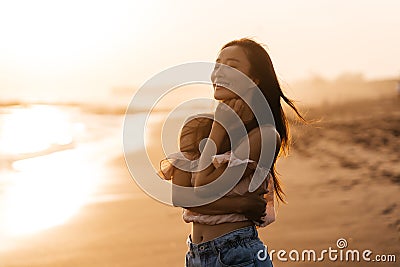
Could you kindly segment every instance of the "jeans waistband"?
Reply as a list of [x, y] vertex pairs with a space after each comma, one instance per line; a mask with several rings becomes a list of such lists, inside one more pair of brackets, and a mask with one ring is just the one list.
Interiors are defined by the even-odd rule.
[[254, 239], [258, 239], [258, 233], [255, 226], [248, 226], [246, 227], [240, 228], [209, 241], [197, 244], [192, 243], [191, 236], [190, 234], [187, 240], [187, 244], [191, 252], [198, 254], [203, 254], [212, 252], [217, 254], [221, 247], [234, 247], [241, 243], [245, 243]]

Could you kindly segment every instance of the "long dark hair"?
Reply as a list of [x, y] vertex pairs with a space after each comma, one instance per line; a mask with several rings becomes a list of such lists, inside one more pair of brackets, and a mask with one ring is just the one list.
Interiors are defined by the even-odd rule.
[[[267, 101], [273, 114], [276, 129], [280, 135], [281, 141], [279, 155], [288, 153], [290, 145], [290, 141], [289, 124], [281, 104], [281, 99], [294, 110], [294, 111], [302, 122], [307, 122], [300, 113], [291, 99], [285, 96], [281, 88], [270, 57], [269, 55], [262, 45], [253, 40], [246, 38], [232, 41], [224, 45], [221, 50], [228, 47], [235, 46], [241, 47], [244, 51], [251, 65], [250, 70], [250, 74], [253, 79], [258, 81], [258, 88], [261, 90]], [[271, 174], [273, 178], [275, 193], [280, 201], [286, 203], [284, 197], [285, 195], [278, 177], [278, 173], [276, 169], [276, 156], [271, 170]]]

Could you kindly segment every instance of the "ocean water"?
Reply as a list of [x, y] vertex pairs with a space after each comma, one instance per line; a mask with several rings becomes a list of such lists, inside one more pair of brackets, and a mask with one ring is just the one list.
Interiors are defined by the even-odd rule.
[[[122, 137], [124, 114], [107, 114], [85, 109], [79, 106], [41, 105], [0, 106], [0, 249], [7, 247], [7, 238], [35, 233], [41, 230], [63, 223], [79, 212], [80, 208], [85, 204], [114, 198], [110, 196], [99, 196], [95, 194], [99, 187], [107, 181], [107, 161], [116, 157], [121, 156], [123, 152]], [[145, 117], [144, 113], [126, 115], [141, 123]], [[130, 149], [136, 149], [134, 145]]]
[[[165, 136], [171, 151], [176, 149], [173, 136], [178, 136], [180, 125], [190, 115], [210, 112], [210, 104], [195, 106], [190, 102], [171, 112], [165, 108], [152, 111], [150, 117], [139, 108], [125, 115], [125, 105], [107, 106], [102, 104], [94, 105], [42, 105], [36, 104], [0, 105], [0, 251], [12, 249], [14, 241], [64, 223], [79, 213], [85, 205], [90, 205], [94, 203], [135, 199], [148, 196], [138, 190], [115, 191], [120, 182], [115, 177], [115, 166], [111, 164], [113, 160], [122, 156], [124, 152], [128, 153], [143, 149], [143, 145], [161, 145]], [[160, 140], [149, 140], [160, 129], [154, 125], [161, 125], [166, 130]], [[129, 123], [129, 137], [123, 145], [124, 121]], [[148, 118], [145, 132], [142, 128]], [[172, 117], [171, 124], [166, 123]], [[178, 122], [173, 118], [180, 118]]]

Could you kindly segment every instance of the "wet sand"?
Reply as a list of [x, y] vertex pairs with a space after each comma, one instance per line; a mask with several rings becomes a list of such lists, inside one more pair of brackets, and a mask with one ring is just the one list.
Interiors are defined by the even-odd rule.
[[[318, 253], [330, 247], [337, 250], [336, 241], [340, 238], [346, 238], [349, 249], [371, 249], [374, 254], [395, 254], [398, 263], [400, 259], [400, 206], [399, 201], [400, 179], [400, 98], [383, 98], [378, 100], [368, 100], [308, 109], [307, 118], [321, 120], [311, 125], [297, 125], [292, 128], [294, 144], [289, 156], [278, 161], [278, 170], [282, 177], [288, 203], [279, 205], [276, 222], [259, 230], [260, 237], [270, 250], [294, 250], [313, 249]], [[109, 175], [97, 194], [106, 196], [84, 206], [77, 215], [64, 224], [15, 241], [14, 247], [0, 253], [0, 267], [23, 266], [39, 267], [61, 266], [183, 266], [187, 237], [191, 227], [181, 220], [181, 209], [167, 206], [152, 199], [141, 191], [130, 176], [122, 156], [108, 160]], [[377, 263], [329, 261], [326, 256], [324, 262], [281, 262], [274, 253], [273, 266], [396, 266], [395, 263]], [[151, 152], [152, 161], [157, 162], [161, 157], [159, 148], [153, 148]], [[138, 155], [134, 160], [143, 161]]]

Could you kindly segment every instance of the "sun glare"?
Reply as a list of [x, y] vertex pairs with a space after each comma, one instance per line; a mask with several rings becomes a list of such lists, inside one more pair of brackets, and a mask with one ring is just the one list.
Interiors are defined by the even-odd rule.
[[85, 159], [77, 157], [77, 151], [64, 151], [49, 155], [32, 159], [21, 160], [14, 163], [14, 167], [17, 171], [17, 173], [12, 174], [9, 180], [12, 181], [5, 192], [4, 201], [4, 216], [2, 224], [3, 234], [12, 236], [32, 233], [56, 225], [63, 223], [78, 211], [82, 204], [86, 202], [90, 194], [95, 187], [97, 174], [93, 170], [92, 166]]
[[87, 156], [91, 150], [83, 145], [75, 146], [72, 141], [75, 135], [85, 130], [79, 123], [72, 123], [66, 113], [60, 108], [43, 105], [36, 105], [26, 108], [17, 107], [8, 109], [8, 113], [2, 114], [0, 134], [0, 156], [13, 159], [9, 170], [1, 170], [1, 183], [5, 183], [0, 196], [0, 236], [12, 236], [33, 233], [39, 230], [63, 223], [78, 211], [81, 206], [86, 202], [95, 188], [100, 174], [100, 167]]
[[[0, 154], [12, 155], [29, 154], [49, 149], [53, 146], [60, 146], [70, 144], [72, 141], [72, 136], [74, 129], [68, 121], [67, 115], [54, 107], [43, 105], [36, 105], [25, 109], [17, 108], [9, 108], [9, 114], [5, 115], [0, 122], [1, 127], [0, 134]], [[80, 125], [74, 125], [77, 127]]]

